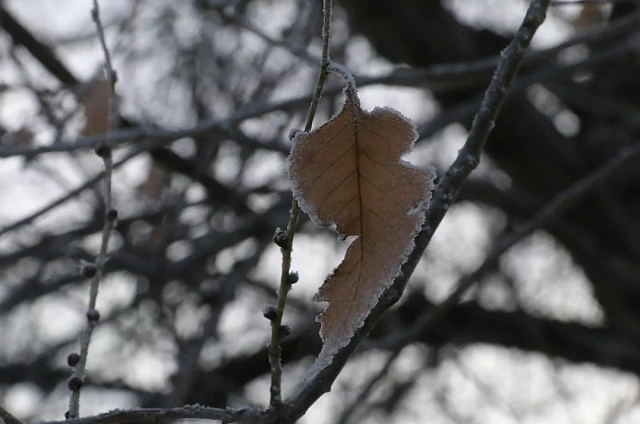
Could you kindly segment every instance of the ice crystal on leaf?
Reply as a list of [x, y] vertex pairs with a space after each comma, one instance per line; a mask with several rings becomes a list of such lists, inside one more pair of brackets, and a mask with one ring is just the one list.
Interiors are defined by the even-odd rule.
[[360, 106], [354, 80], [350, 72], [341, 66], [333, 65], [328, 69], [346, 78], [345, 104], [342, 110], [328, 122], [313, 131], [296, 133], [293, 141], [289, 172], [294, 194], [303, 210], [318, 224], [324, 226], [336, 225], [338, 233], [343, 237], [357, 236], [348, 249], [343, 261], [327, 278], [314, 299], [320, 302], [328, 302], [328, 307], [316, 318], [321, 324], [322, 349], [310, 374], [327, 366], [339, 349], [346, 345], [364, 321], [384, 290], [391, 285], [414, 246], [414, 239], [423, 224], [425, 209], [431, 196], [434, 174], [431, 169], [420, 169], [401, 159], [411, 148], [417, 137], [416, 129], [405, 116], [390, 108], [376, 108], [371, 112], [364, 111]]

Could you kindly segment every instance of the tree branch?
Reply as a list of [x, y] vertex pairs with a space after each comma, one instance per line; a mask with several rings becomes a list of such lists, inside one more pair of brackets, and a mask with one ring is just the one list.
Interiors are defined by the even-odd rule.
[[223, 422], [253, 423], [258, 424], [264, 422], [264, 413], [258, 408], [251, 407], [236, 409], [229, 408], [223, 409], [206, 407], [197, 405], [166, 409], [160, 408], [138, 408], [126, 410], [114, 410], [103, 414], [81, 418], [70, 419], [63, 421], [54, 421], [44, 422], [40, 424], [110, 424], [141, 423], [160, 424], [170, 423], [180, 419], [196, 419], [217, 420]]
[[[96, 153], [102, 158], [104, 165], [104, 189], [103, 193], [104, 201], [104, 217], [100, 248], [94, 263], [81, 267], [81, 273], [90, 279], [89, 301], [86, 315], [87, 321], [86, 326], [80, 338], [80, 352], [78, 361], [67, 360], [69, 364], [74, 370], [68, 384], [71, 393], [67, 418], [74, 418], [79, 416], [81, 388], [85, 379], [85, 374], [88, 352], [93, 333], [101, 317], [96, 307], [99, 287], [108, 257], [109, 243], [112, 232], [117, 222], [117, 211], [113, 206], [112, 190], [113, 162], [112, 154], [111, 133], [116, 129], [118, 118], [118, 111], [115, 87], [117, 78], [111, 62], [111, 57], [107, 46], [100, 15], [98, 0], [93, 0], [92, 17], [96, 25], [98, 37], [105, 57], [105, 65], [109, 89], [106, 143], [96, 149]], [[92, 271], [87, 273], [90, 266]]]
[[[269, 359], [271, 370], [270, 403], [270, 409], [275, 409], [278, 413], [282, 405], [281, 388], [281, 378], [282, 374], [280, 341], [282, 337], [282, 322], [287, 296], [292, 284], [297, 280], [297, 275], [290, 272], [293, 243], [300, 212], [298, 201], [294, 198], [292, 202], [290, 217], [285, 234], [281, 234], [277, 231], [275, 237], [285, 237], [281, 242], [275, 241], [281, 246], [282, 258], [281, 276], [275, 313], [275, 318], [271, 323], [272, 332], [269, 347]], [[323, 0], [322, 56], [319, 75], [307, 116], [304, 129], [307, 132], [311, 130], [313, 122], [328, 72], [328, 68], [330, 60], [330, 37], [332, 13], [332, 0]]]
[[24, 424], [1, 406], [0, 407], [0, 419], [2, 419], [3, 420], [5, 424]]
[[24, 47], [53, 75], [62, 83], [68, 85], [76, 85], [80, 82], [70, 73], [66, 67], [54, 53], [50, 47], [36, 39], [4, 6], [0, 5], [0, 24], [11, 37], [14, 43]]

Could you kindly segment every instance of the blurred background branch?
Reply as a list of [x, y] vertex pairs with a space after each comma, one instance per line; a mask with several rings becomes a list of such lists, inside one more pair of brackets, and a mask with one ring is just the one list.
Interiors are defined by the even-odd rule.
[[[638, 146], [640, 123], [639, 5], [636, 1], [556, 3], [526, 56], [486, 147], [486, 153], [448, 212], [399, 301], [364, 340], [331, 389], [300, 422], [461, 422], [629, 421], [638, 412], [640, 340], [640, 160], [637, 156], [545, 220], [529, 221], [566, 191]], [[302, 128], [321, 51], [322, 12], [318, 2], [232, 0], [154, 1], [101, 3], [106, 38], [119, 79], [121, 129], [113, 132], [114, 186], [119, 218], [98, 301], [102, 325], [95, 332], [83, 394], [83, 415], [130, 407], [168, 408], [197, 403], [215, 408], [269, 403], [268, 322], [261, 316], [264, 304], [273, 304], [279, 275], [279, 249], [271, 241], [275, 227], [285, 227], [292, 199], [285, 170], [289, 129]], [[92, 150], [106, 140], [106, 135], [82, 136], [84, 104], [103, 59], [87, 5], [45, 1], [5, 1], [0, 6], [0, 200], [0, 399], [0, 403], [21, 420], [61, 420], [66, 409], [67, 360], [85, 320], [87, 283], [79, 274], [80, 261], [91, 261], [99, 243], [104, 207], [96, 186], [102, 165]], [[461, 148], [500, 55], [520, 23], [528, 1], [344, 0], [335, 2], [332, 56], [355, 72], [364, 108], [389, 104], [415, 121], [422, 135], [410, 160], [419, 165], [436, 165], [441, 176]], [[292, 334], [282, 341], [283, 393], [286, 397], [320, 348], [312, 295], [343, 254], [332, 233], [318, 230], [302, 215], [291, 264], [301, 277], [289, 295], [287, 318]], [[476, 283], [434, 321], [406, 339], [401, 337], [469, 278]], [[318, 125], [335, 114], [341, 103], [341, 84], [330, 77], [318, 110]], [[510, 249], [492, 254], [492, 248], [524, 225], [531, 225]], [[480, 276], [473, 273], [489, 255], [492, 263]], [[359, 402], [353, 414], [343, 412]]]

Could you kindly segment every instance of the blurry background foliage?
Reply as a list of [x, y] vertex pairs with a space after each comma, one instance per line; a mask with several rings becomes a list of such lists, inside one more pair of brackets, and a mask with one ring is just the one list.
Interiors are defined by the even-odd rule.
[[[593, 171], [623, 148], [640, 142], [640, 14], [637, 1], [552, 6], [490, 138], [483, 161], [446, 217], [402, 298], [356, 353], [330, 392], [312, 407], [302, 422], [632, 423], [640, 420], [640, 162], [621, 172], [500, 257], [463, 300], [412, 341], [405, 340], [401, 355], [362, 401], [357, 397], [383, 366], [399, 333], [445, 297], [461, 277], [482, 264], [490, 247], [572, 183]], [[270, 241], [276, 227], [286, 225], [291, 199], [286, 171], [289, 129], [301, 127], [319, 66], [321, 2], [286, 0], [103, 0], [102, 16], [118, 76], [123, 128], [138, 135], [115, 151], [114, 191], [119, 220], [98, 301], [102, 318], [91, 347], [82, 403], [82, 415], [131, 406], [225, 405], [264, 404], [268, 398], [267, 322], [262, 316], [262, 305], [273, 302], [280, 266], [280, 250]], [[68, 403], [66, 355], [76, 350], [88, 298], [87, 281], [79, 276], [79, 262], [95, 258], [103, 216], [100, 189], [91, 182], [103, 167], [91, 148], [75, 148], [96, 131], [87, 128], [103, 59], [87, 2], [51, 0], [0, 1], [0, 294], [0, 403], [24, 420], [62, 419]], [[415, 121], [421, 135], [410, 161], [446, 170], [460, 147], [498, 55], [521, 20], [528, 2], [521, 0], [341, 0], [335, 6], [331, 57], [356, 73], [364, 109], [388, 104]], [[300, 273], [284, 316], [293, 333], [284, 341], [285, 393], [307, 368], [319, 349], [317, 306], [309, 299], [345, 251], [332, 231], [320, 230], [305, 219], [295, 240], [293, 269]], [[341, 104], [340, 81], [331, 76], [316, 119], [317, 126], [336, 113]], [[59, 206], [40, 214], [52, 202], [65, 198]]]

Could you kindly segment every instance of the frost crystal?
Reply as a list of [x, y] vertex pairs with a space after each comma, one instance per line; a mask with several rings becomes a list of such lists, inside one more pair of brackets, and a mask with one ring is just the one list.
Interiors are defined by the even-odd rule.
[[340, 237], [354, 237], [341, 264], [331, 273], [314, 298], [317, 302], [328, 302], [327, 308], [316, 318], [321, 324], [322, 349], [307, 378], [330, 365], [335, 355], [347, 345], [378, 303], [380, 297], [393, 283], [414, 247], [414, 238], [420, 230], [425, 218], [424, 214], [433, 188], [433, 171], [416, 167], [403, 160], [402, 156], [410, 150], [418, 137], [415, 127], [404, 115], [388, 107], [377, 108], [370, 112], [362, 110], [357, 94], [354, 77], [346, 67], [332, 62], [327, 69], [344, 78], [346, 100], [343, 109], [329, 121], [313, 131], [295, 133], [289, 163], [289, 173], [293, 191], [301, 208], [318, 224], [325, 227], [335, 224]]
[[332, 61], [328, 64], [327, 70], [343, 78], [346, 82], [345, 90], [353, 90], [355, 93], [356, 87], [355, 79], [352, 72], [347, 68], [345, 66]]

